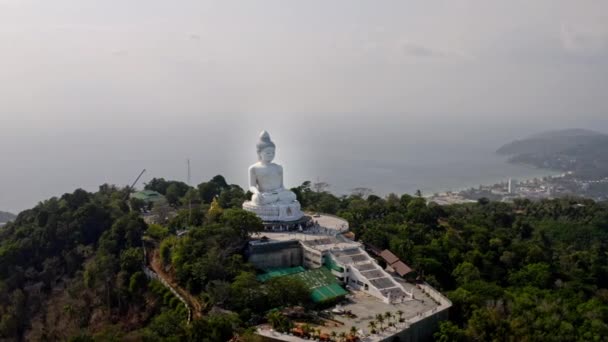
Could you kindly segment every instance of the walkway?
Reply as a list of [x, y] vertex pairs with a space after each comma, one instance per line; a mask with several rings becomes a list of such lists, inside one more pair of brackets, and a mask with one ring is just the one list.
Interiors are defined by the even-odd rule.
[[199, 299], [194, 296], [188, 291], [179, 286], [172, 276], [165, 271], [160, 258], [158, 249], [155, 249], [152, 253], [152, 259], [150, 263], [151, 268], [166, 284], [180, 295], [187, 303], [193, 314], [194, 318], [201, 318], [204, 306]]

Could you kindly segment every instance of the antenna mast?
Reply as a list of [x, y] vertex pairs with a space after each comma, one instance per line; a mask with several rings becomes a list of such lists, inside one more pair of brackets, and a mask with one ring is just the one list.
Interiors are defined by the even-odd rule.
[[[191, 167], [190, 160], [188, 157], [187, 162], [187, 183], [190, 188], [191, 185]], [[191, 224], [192, 212], [192, 197], [190, 196], [188, 197], [189, 201], [189, 218], [188, 222], [189, 226]]]

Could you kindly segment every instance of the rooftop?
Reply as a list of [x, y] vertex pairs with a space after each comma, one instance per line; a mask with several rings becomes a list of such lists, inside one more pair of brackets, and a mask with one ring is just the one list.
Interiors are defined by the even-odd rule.
[[161, 194], [155, 191], [149, 190], [141, 190], [143, 191], [136, 192], [130, 195], [131, 198], [135, 198], [148, 202], [156, 202], [164, 200], [165, 197]]
[[[402, 330], [407, 327], [406, 323], [411, 323], [428, 315], [447, 308], [445, 305], [439, 305], [433, 300], [422, 292], [418, 287], [408, 283], [402, 283], [408, 291], [413, 291], [415, 299], [407, 301], [403, 303], [391, 304], [387, 304], [382, 302], [376, 298], [361, 291], [352, 291], [341, 304], [326, 311], [333, 312], [333, 321], [338, 321], [339, 325], [329, 323], [323, 326], [312, 326], [321, 330], [323, 333], [330, 334], [333, 330], [337, 333], [343, 332], [348, 333], [353, 326], [357, 328], [365, 337], [371, 333], [368, 324], [376, 319], [376, 315], [391, 312], [394, 316], [393, 322], [398, 322], [398, 312], [402, 311], [402, 318], [407, 322], [397, 323], [397, 327]], [[284, 335], [279, 335], [266, 327], [259, 330], [262, 335], [271, 336], [284, 341], [303, 341], [292, 336]], [[385, 336], [374, 335], [372, 339], [363, 339], [363, 341], [374, 341], [381, 340], [395, 333], [395, 331], [388, 329]], [[337, 312], [351, 312], [352, 316], [335, 313]]]

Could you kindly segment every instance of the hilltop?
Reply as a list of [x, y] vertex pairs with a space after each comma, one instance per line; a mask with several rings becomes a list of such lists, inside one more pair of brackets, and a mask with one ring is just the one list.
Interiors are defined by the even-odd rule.
[[608, 148], [608, 135], [598, 132], [582, 129], [566, 129], [568, 130], [550, 131], [534, 135], [527, 138], [511, 142], [499, 148], [496, 153], [503, 155], [509, 155], [509, 162], [529, 164], [537, 167], [565, 171], [574, 171], [580, 178], [593, 179], [608, 177], [608, 156], [605, 152]]

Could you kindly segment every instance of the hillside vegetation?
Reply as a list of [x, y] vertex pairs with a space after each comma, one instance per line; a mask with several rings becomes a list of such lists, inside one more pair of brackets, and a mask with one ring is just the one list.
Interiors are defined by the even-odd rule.
[[[257, 282], [255, 269], [243, 258], [248, 234], [261, 230], [259, 218], [238, 208], [247, 194], [236, 185], [228, 185], [220, 175], [194, 189], [177, 182], [156, 179], [147, 186], [176, 195], [171, 199], [177, 214], [161, 225], [148, 225], [124, 202], [125, 190], [105, 185], [93, 194], [81, 190], [42, 202], [34, 208], [23, 212], [0, 232], [0, 337], [7, 340], [86, 341], [128, 340], [135, 341], [225, 341], [238, 333], [242, 341], [254, 341], [250, 327], [267, 321], [280, 330], [290, 329], [291, 322], [279, 312], [281, 308], [297, 305], [314, 310], [307, 288], [296, 280], [281, 278], [265, 283]], [[520, 200], [512, 204], [490, 202], [482, 199], [478, 203], [440, 207], [418, 196], [351, 196], [337, 197], [326, 191], [313, 191], [310, 182], [294, 189], [303, 206], [309, 210], [337, 214], [347, 219], [359, 240], [381, 248], [388, 248], [410, 265], [427, 281], [445, 293], [455, 303], [448, 322], [444, 322], [435, 336], [440, 341], [589, 341], [606, 339], [608, 331], [608, 205], [581, 199], [564, 199], [535, 202]], [[142, 273], [144, 247], [159, 254], [164, 268], [177, 284], [204, 303], [203, 313], [187, 325], [185, 307], [157, 281], [149, 281]], [[173, 232], [187, 227], [190, 233], [178, 239]], [[179, 209], [191, 201], [193, 210]]]
[[505, 145], [498, 149], [497, 153], [510, 156], [510, 162], [529, 164], [538, 167], [566, 171], [573, 171], [582, 178], [593, 179], [608, 177], [608, 135], [592, 131], [577, 129], [542, 133], [522, 140], [518, 140]]

